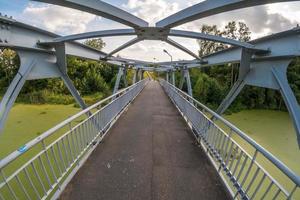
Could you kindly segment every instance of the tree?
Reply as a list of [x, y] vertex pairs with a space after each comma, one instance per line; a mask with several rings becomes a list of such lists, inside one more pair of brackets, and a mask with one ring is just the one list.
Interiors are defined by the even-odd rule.
[[0, 90], [5, 90], [5, 88], [7, 88], [17, 72], [20, 63], [19, 58], [16, 53], [15, 51], [8, 49], [2, 49], [4, 50], [0, 50]]
[[[211, 41], [203, 40], [199, 40], [197, 41], [198, 43], [200, 48], [199, 51], [199, 56], [202, 57], [202, 56], [210, 54], [220, 50], [223, 50], [225, 47], [225, 45], [223, 44]], [[201, 28], [201, 32], [207, 34], [219, 36], [222, 36], [223, 34], [224, 33], [219, 30], [218, 30], [216, 25], [211, 26], [207, 25], [203, 25]]]
[[106, 45], [104, 41], [100, 38], [95, 38], [91, 39], [88, 39], [85, 41], [84, 42], [85, 45], [89, 46], [98, 50], [102, 50], [105, 46]]
[[[237, 22], [233, 21], [227, 24], [223, 30], [218, 29], [216, 25], [208, 26], [210, 25], [203, 25], [201, 28], [201, 32], [207, 34], [223, 37], [227, 38], [241, 41], [246, 42], [250, 40], [251, 38], [251, 33], [249, 28], [245, 23], [241, 22], [235, 23]], [[199, 56], [201, 57], [218, 51], [223, 50], [230, 47], [230, 45], [228, 45], [211, 41], [203, 40], [198, 40], [199, 48], [200, 46], [199, 52]]]

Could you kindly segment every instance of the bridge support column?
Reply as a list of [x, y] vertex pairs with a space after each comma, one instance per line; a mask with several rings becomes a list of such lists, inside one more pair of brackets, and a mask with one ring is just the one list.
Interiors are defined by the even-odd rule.
[[143, 80], [144, 78], [144, 71], [142, 70], [140, 70], [140, 80]]
[[176, 86], [175, 83], [175, 71], [173, 69], [171, 73], [172, 77], [172, 83], [175, 87]]
[[67, 63], [65, 51], [65, 44], [63, 43], [57, 43], [55, 47], [56, 52], [57, 64], [60, 70], [62, 80], [63, 80], [66, 86], [76, 101], [82, 109], [88, 108], [84, 101], [81, 97], [78, 91], [75, 87], [72, 81], [69, 77], [67, 73]]
[[182, 91], [183, 87], [183, 85], [186, 80], [188, 94], [191, 96], [193, 96], [192, 88], [190, 78], [189, 70], [186, 66], [182, 69], [181, 70], [181, 78], [179, 87]]
[[7, 90], [0, 104], [0, 131], [2, 131], [9, 112], [13, 105], [22, 88], [27, 80], [33, 80], [51, 78], [56, 78], [58, 77], [62, 79], [70, 92], [82, 109], [87, 107], [83, 100], [70, 79], [67, 74], [66, 60], [65, 47], [64, 43], [60, 43], [55, 45], [55, 55], [44, 52], [34, 52], [27, 50], [17, 50], [18, 56], [19, 54], [21, 64], [19, 69], [13, 80]]
[[132, 82], [133, 84], [139, 81], [138, 79], [139, 77], [138, 78], [139, 71], [138, 67], [137, 69], [135, 69]]
[[169, 71], [166, 71], [166, 81], [169, 82]]
[[121, 66], [120, 68], [119, 66], [119, 69], [116, 80], [114, 88], [113, 93], [114, 94], [118, 91], [121, 79], [123, 76], [124, 83], [126, 88], [127, 86], [127, 79], [126, 81], [127, 70], [125, 66]]
[[246, 85], [245, 80], [246, 77], [250, 70], [251, 59], [253, 54], [254, 53], [246, 49], [243, 49], [241, 53], [241, 61], [239, 70], [239, 74], [238, 79], [233, 86], [227, 95], [218, 108], [216, 112], [219, 114], [222, 114], [231, 104], [241, 91], [244, 87]]
[[295, 128], [297, 134], [297, 138], [299, 147], [300, 147], [300, 107], [294, 94], [288, 83], [287, 76], [286, 77], [287, 68], [292, 59], [293, 58], [284, 58], [272, 61], [251, 61], [252, 59], [253, 52], [243, 48], [241, 55], [241, 60], [238, 79], [229, 92], [218, 108], [216, 113], [220, 114], [224, 113], [231, 104], [242, 90], [245, 85], [249, 85], [277, 90], [279, 90], [284, 100]]
[[10, 110], [12, 107], [17, 97], [25, 83], [32, 69], [36, 64], [36, 60], [32, 58], [30, 59], [26, 59], [20, 54], [19, 53], [21, 65], [17, 73], [8, 88], [4, 95], [0, 104], [0, 130], [3, 130], [4, 124], [6, 120]]

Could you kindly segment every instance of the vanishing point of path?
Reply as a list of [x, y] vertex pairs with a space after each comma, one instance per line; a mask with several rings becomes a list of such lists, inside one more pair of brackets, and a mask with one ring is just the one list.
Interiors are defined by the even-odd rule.
[[102, 142], [92, 154], [84, 165], [78, 172], [62, 194], [60, 199], [67, 200], [158, 200], [162, 200], [223, 199], [229, 199], [213, 167], [202, 150], [197, 145], [185, 122], [175, 107], [166, 95], [158, 82], [150, 81], [149, 83], [141, 93], [129, 107], [128, 111], [123, 114], [109, 132]]

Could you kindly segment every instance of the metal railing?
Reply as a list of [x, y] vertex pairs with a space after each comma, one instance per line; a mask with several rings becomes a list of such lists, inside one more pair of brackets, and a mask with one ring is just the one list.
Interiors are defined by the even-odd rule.
[[224, 184], [234, 199], [300, 199], [300, 193], [299, 189], [300, 183], [300, 177], [296, 174], [273, 155], [236, 127], [219, 115], [184, 92], [164, 80], [159, 80], [167, 94], [178, 109], [192, 130], [199, 143], [203, 148], [223, 181]]
[[149, 80], [145, 79], [110, 96], [67, 119], [26, 144], [0, 161], [0, 200], [16, 199], [26, 199], [30, 200], [37, 199], [54, 199], [58, 198], [60, 194], [68, 183], [102, 139], [113, 124], [124, 111], [133, 99], [139, 94]]

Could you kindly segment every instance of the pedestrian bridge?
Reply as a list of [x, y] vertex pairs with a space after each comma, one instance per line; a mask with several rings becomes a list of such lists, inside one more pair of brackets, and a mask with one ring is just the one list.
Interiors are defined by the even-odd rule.
[[[246, 85], [268, 88], [278, 90], [282, 96], [295, 128], [298, 143], [300, 146], [300, 108], [296, 98], [288, 82], [286, 74], [287, 68], [293, 59], [300, 56], [300, 47], [299, 42], [300, 26], [248, 42], [244, 42], [215, 35], [176, 29], [174, 27], [196, 20], [222, 13], [244, 8], [279, 2], [286, 2], [290, 0], [205, 0], [161, 20], [151, 27], [147, 22], [127, 12], [100, 0], [35, 0], [79, 10], [113, 20], [129, 27], [125, 29], [105, 30], [62, 36], [19, 22], [11, 17], [0, 15], [0, 47], [13, 49], [18, 54], [20, 61], [20, 68], [5, 93], [0, 104], [0, 131], [2, 130], [10, 110], [25, 82], [31, 80], [50, 78], [61, 78], [70, 92], [83, 110], [55, 126], [0, 160], [0, 200], [39, 199], [300, 199], [300, 177], [277, 158], [236, 127], [221, 116]], [[113, 94], [88, 108], [67, 74], [67, 55], [113, 64], [119, 68]], [[239, 63], [238, 79], [215, 112], [193, 98], [192, 87], [189, 72], [191, 68], [207, 67]], [[167, 62], [149, 62], [124, 58], [112, 55], [142, 40], [162, 40], [195, 58], [191, 60], [183, 60]], [[224, 44], [226, 49], [201, 57], [169, 37], [205, 40]], [[98, 37], [115, 37], [136, 36], [108, 54], [75, 41]], [[142, 76], [147, 71], [158, 73], [166, 78], [155, 81]], [[134, 70], [133, 84], [127, 88], [126, 75], [128, 69]], [[178, 89], [175, 83], [175, 72], [180, 70], [181, 78]], [[118, 88], [123, 77], [125, 85], [124, 89]], [[184, 83], [187, 87], [187, 93], [182, 90]]]
[[[164, 80], [157, 81], [145, 79], [97, 103], [64, 121], [30, 142], [1, 161], [0, 165], [2, 180], [0, 187], [1, 199], [116, 199], [277, 199], [296, 199], [299, 194], [299, 177], [270, 153], [233, 125], [217, 114], [171, 84]], [[268, 174], [271, 168], [277, 169], [278, 174]], [[15, 165], [23, 161], [22, 167]]]

